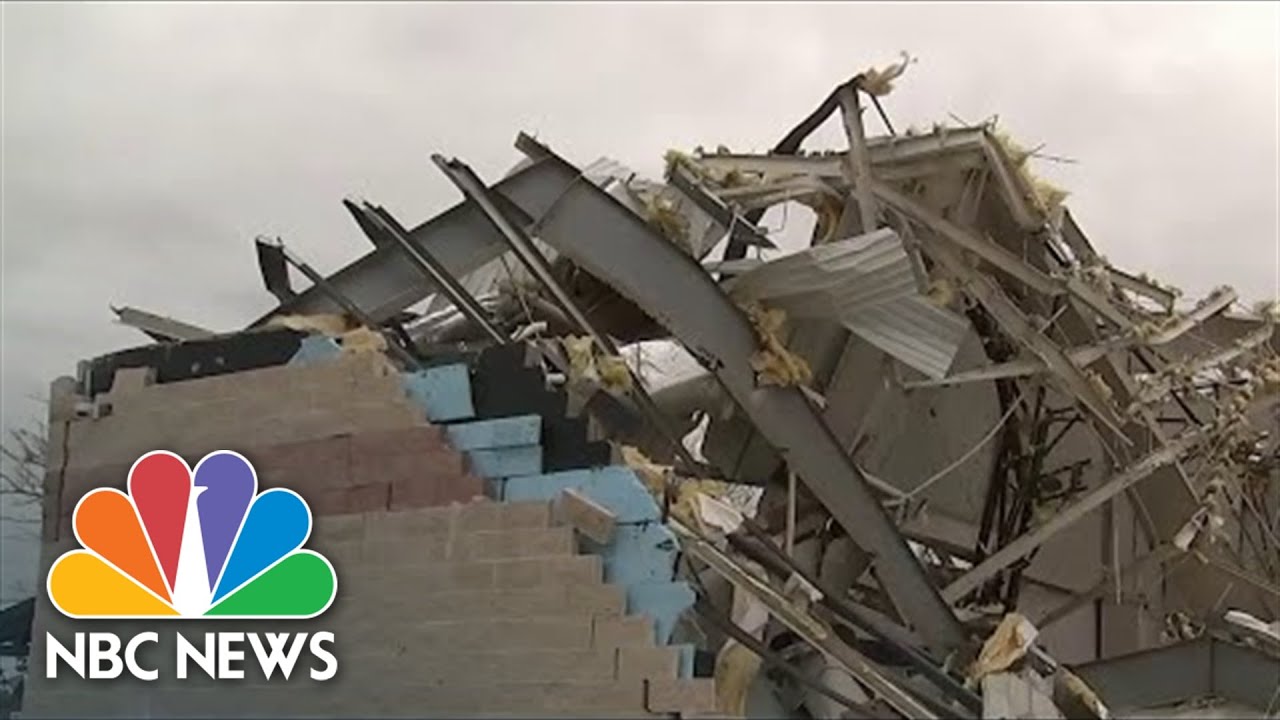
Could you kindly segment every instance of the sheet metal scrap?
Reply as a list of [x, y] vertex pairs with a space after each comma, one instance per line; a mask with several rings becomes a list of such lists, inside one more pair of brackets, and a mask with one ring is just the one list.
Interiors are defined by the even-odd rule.
[[[868, 137], [861, 104], [868, 99], [887, 124], [880, 100], [908, 64], [843, 82], [766, 155], [669, 151], [663, 180], [649, 181], [607, 157], [579, 169], [524, 134], [516, 142], [525, 159], [489, 188], [457, 162], [441, 163], [467, 199], [408, 230], [377, 204], [345, 203], [373, 246], [364, 257], [324, 277], [272, 242], [257, 245], [263, 281], [280, 305], [251, 324], [353, 337], [352, 345], [418, 367], [441, 345], [481, 346], [534, 336], [559, 337], [560, 372], [592, 379], [608, 400], [584, 405], [606, 427], [628, 426], [626, 456], [670, 503], [694, 565], [715, 571], [767, 607], [773, 621], [733, 638], [808, 693], [859, 705], [806, 672], [792, 656], [819, 653], [828, 667], [849, 673], [881, 710], [907, 717], [977, 714], [984, 706], [964, 677], [1001, 618], [1040, 617], [1044, 628], [997, 669], [1040, 661], [1048, 644], [1070, 664], [1154, 647], [1166, 615], [1191, 618], [1203, 628], [1229, 610], [1272, 623], [1280, 612], [1280, 370], [1274, 312], [1235, 314], [1236, 294], [1225, 285], [1183, 310], [1177, 289], [1109, 265], [1065, 206], [1066, 194], [1034, 176], [1033, 155], [991, 124]], [[651, 395], [639, 365], [628, 367], [618, 344], [651, 340], [683, 348], [701, 367]], [[759, 223], [765, 212], [789, 202], [809, 207], [818, 219], [808, 247], [784, 251]], [[1100, 700], [1077, 679], [1060, 703], [1102, 707], [1119, 698], [1160, 695], [1117, 685], [1104, 661], [1082, 676], [1100, 689]], [[162, 340], [205, 336], [204, 330], [126, 308], [121, 319]], [[849, 148], [802, 154], [800, 143], [838, 111]], [[727, 499], [746, 481], [765, 485], [762, 506], [789, 508], [753, 517]], [[697, 426], [701, 448], [685, 447], [677, 435]], [[308, 275], [310, 288], [292, 288], [288, 265]], [[786, 592], [799, 586], [814, 593], [801, 603]], [[743, 570], [753, 562], [767, 569], [765, 580]], [[780, 682], [757, 672], [749, 682]]]

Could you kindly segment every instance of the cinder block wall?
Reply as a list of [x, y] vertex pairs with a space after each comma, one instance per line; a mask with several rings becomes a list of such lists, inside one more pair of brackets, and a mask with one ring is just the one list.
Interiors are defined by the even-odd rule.
[[[627, 615], [623, 588], [603, 583], [601, 557], [581, 554], [571, 528], [552, 526], [546, 502], [495, 503], [482, 499], [482, 486], [438, 427], [427, 424], [422, 409], [405, 398], [400, 378], [381, 363], [354, 356], [316, 365], [275, 367], [181, 383], [146, 386], [140, 374], [123, 371], [107, 397], [112, 413], [99, 419], [74, 418], [72, 383], [55, 382], [50, 415], [51, 439], [65, 449], [50, 467], [41, 578], [58, 555], [74, 547], [69, 514], [85, 490], [102, 484], [123, 488], [129, 466], [142, 451], [171, 448], [193, 464], [208, 450], [237, 449], [255, 462], [261, 487], [288, 486], [305, 496], [317, 520], [308, 546], [326, 555], [338, 570], [338, 598], [326, 614], [312, 621], [190, 622], [70, 621], [55, 611], [42, 592], [38, 598], [24, 717], [219, 717], [642, 716], [652, 713], [705, 713], [715, 711], [712, 680], [679, 679], [680, 649], [656, 645], [652, 619]], [[244, 680], [174, 679], [174, 633], [200, 646], [204, 632], [316, 632], [333, 631], [339, 674], [323, 684], [309, 679], [310, 656], [305, 654], [288, 683], [264, 678], [250, 656]], [[45, 679], [46, 631], [68, 643], [75, 632], [109, 631], [124, 639], [147, 630], [160, 632], [160, 643], [143, 655], [144, 664], [161, 669], [158, 681]]]

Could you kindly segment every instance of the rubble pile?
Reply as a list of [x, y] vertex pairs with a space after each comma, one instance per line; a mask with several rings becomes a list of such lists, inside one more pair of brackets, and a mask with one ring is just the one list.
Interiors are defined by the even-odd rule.
[[[436, 425], [537, 415], [540, 440], [468, 448], [467, 481], [483, 478], [489, 502], [551, 502], [555, 521], [575, 529], [579, 552], [602, 556], [605, 581], [625, 588], [627, 612], [653, 619], [658, 645], [678, 648], [680, 679], [711, 679], [717, 714], [765, 717], [1106, 717], [1182, 703], [1224, 703], [1235, 712], [1266, 713], [1280, 674], [1280, 363], [1273, 310], [1243, 311], [1229, 286], [1187, 304], [1172, 287], [1110, 265], [1072, 217], [1066, 193], [1031, 174], [1033, 155], [990, 124], [895, 134], [882, 103], [912, 61], [846, 81], [767, 154], [669, 151], [663, 180], [645, 180], [610, 158], [578, 168], [526, 134], [515, 142], [525, 159], [490, 186], [457, 159], [433, 158], [464, 201], [411, 229], [367, 201], [344, 202], [373, 248], [335, 274], [321, 275], [277, 240], [257, 240], [258, 266], [278, 306], [237, 333], [216, 333], [130, 307], [115, 312], [158, 343], [86, 362], [76, 383], [83, 414], [98, 415], [120, 368], [149, 367], [156, 386], [277, 365], [374, 355], [386, 362]], [[808, 207], [817, 219], [808, 247], [784, 252], [761, 224], [766, 211], [789, 203]], [[488, 413], [431, 414], [451, 402], [436, 381], [454, 368], [470, 381], [464, 392]], [[801, 152], [801, 144], [821, 123], [839, 117], [849, 146], [828, 152]], [[694, 704], [654, 704], [648, 712], [690, 712]], [[1193, 682], [1162, 682], [1168, 662]], [[218, 363], [189, 361], [218, 342]], [[878, 117], [886, 134], [867, 134]]]

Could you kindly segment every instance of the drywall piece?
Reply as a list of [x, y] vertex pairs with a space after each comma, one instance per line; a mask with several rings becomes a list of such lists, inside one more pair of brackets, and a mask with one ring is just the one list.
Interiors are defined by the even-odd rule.
[[312, 335], [303, 338], [297, 351], [287, 363], [291, 365], [306, 366], [330, 360], [341, 354], [341, 349], [337, 342], [332, 338], [320, 335]]
[[466, 365], [460, 363], [429, 368], [405, 374], [405, 388], [410, 398], [425, 410], [428, 419], [437, 422], [468, 419], [475, 416], [471, 395], [469, 371]]
[[445, 431], [452, 446], [459, 450], [469, 450], [537, 445], [541, 442], [542, 418], [538, 415], [525, 415], [449, 425]]
[[510, 502], [529, 500], [550, 500], [563, 490], [572, 488], [612, 512], [620, 525], [625, 524], [659, 521], [661, 514], [658, 505], [633, 471], [626, 466], [608, 466], [599, 468], [572, 470], [527, 477], [510, 477], [505, 481], [501, 499]]
[[[649, 582], [626, 586], [627, 613], [637, 615], [645, 615], [653, 619], [656, 644], [667, 645], [677, 621], [682, 614], [695, 603], [697, 597], [687, 582]], [[690, 648], [688, 663], [688, 677], [692, 675], [692, 653]], [[686, 664], [682, 656], [681, 663], [682, 672], [681, 677], [685, 677], [682, 670]]]
[[538, 445], [526, 445], [524, 446], [480, 449], [467, 452], [472, 472], [482, 477], [508, 477], [535, 474], [542, 470], [542, 447]]

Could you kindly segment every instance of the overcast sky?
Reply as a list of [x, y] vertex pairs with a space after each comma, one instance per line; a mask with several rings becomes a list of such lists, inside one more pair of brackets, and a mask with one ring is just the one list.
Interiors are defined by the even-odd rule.
[[[458, 201], [457, 193], [428, 160], [432, 151], [459, 156], [492, 181], [519, 157], [511, 144], [518, 131], [531, 131], [579, 165], [606, 154], [656, 177], [665, 149], [724, 144], [737, 151], [764, 151], [849, 75], [908, 50], [920, 58], [885, 103], [900, 129], [957, 116], [974, 123], [995, 114], [1022, 142], [1079, 162], [1038, 168], [1074, 193], [1068, 202], [1094, 243], [1113, 263], [1175, 283], [1192, 296], [1228, 282], [1250, 302], [1278, 296], [1277, 51], [1280, 23], [1276, 4], [764, 4], [248, 4], [4, 4], [3, 15], [2, 401], [4, 429], [44, 415], [35, 401], [58, 374], [72, 374], [77, 360], [145, 342], [136, 331], [112, 325], [108, 303], [136, 305], [220, 330], [239, 328], [273, 304], [257, 273], [251, 239], [258, 233], [277, 234], [318, 267], [330, 272], [366, 251], [367, 243], [339, 204], [350, 193], [383, 204], [409, 226]], [[839, 147], [839, 128], [829, 127], [809, 145]]]

